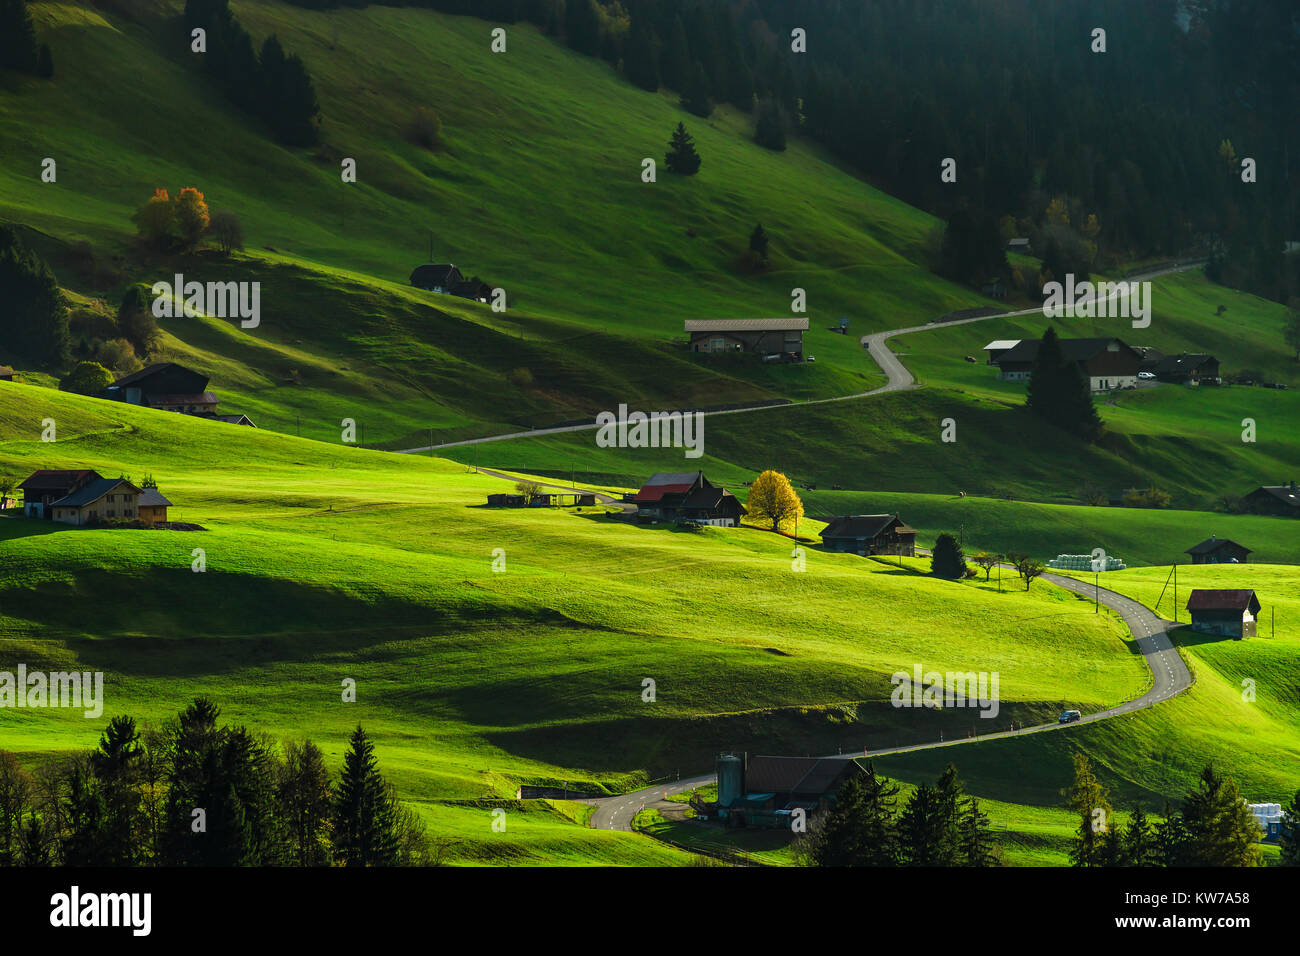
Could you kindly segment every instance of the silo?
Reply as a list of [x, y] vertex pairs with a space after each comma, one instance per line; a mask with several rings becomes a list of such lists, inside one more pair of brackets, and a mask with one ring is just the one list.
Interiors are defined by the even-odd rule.
[[742, 797], [744, 789], [743, 780], [743, 764], [740, 758], [734, 754], [720, 754], [716, 763], [718, 783], [718, 804], [722, 807], [730, 807], [732, 803]]

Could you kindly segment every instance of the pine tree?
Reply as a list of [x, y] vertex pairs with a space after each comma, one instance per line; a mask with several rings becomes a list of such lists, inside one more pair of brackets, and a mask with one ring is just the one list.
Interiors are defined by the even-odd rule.
[[1123, 837], [1123, 853], [1126, 865], [1132, 867], [1147, 867], [1161, 865], [1157, 835], [1140, 805], [1134, 804], [1131, 810], [1129, 821]]
[[685, 29], [680, 17], [675, 17], [669, 33], [667, 42], [660, 59], [661, 78], [664, 86], [675, 91], [682, 91], [688, 81], [691, 63], [690, 50]]
[[760, 145], [775, 151], [784, 151], [787, 144], [786, 140], [789, 123], [788, 115], [783, 107], [775, 100], [768, 98], [758, 102], [755, 107], [755, 122], [754, 141]]
[[1083, 753], [1075, 753], [1074, 758], [1074, 781], [1067, 794], [1069, 807], [1078, 814], [1079, 824], [1070, 852], [1073, 865], [1081, 867], [1101, 865], [1103, 858], [1102, 845], [1105, 832], [1111, 828], [1113, 811], [1106, 790], [1096, 779], [1089, 759]]
[[69, 356], [69, 335], [67, 310], [55, 278], [48, 266], [36, 253], [26, 248], [13, 230], [0, 225], [0, 316], [0, 339], [13, 354], [32, 364], [57, 367], [66, 364]]
[[931, 569], [936, 576], [955, 581], [965, 576], [966, 565], [963, 551], [955, 537], [949, 533], [945, 532], [939, 535], [932, 550]]
[[350, 737], [350, 749], [345, 756], [343, 772], [335, 791], [333, 819], [333, 842], [336, 859], [348, 866], [390, 866], [396, 864], [399, 851], [395, 809], [387, 784], [379, 773], [372, 743], [359, 725]]
[[100, 739], [99, 747], [89, 758], [103, 801], [104, 809], [102, 843], [105, 864], [113, 866], [133, 866], [141, 862], [143, 820], [137, 770], [142, 752], [134, 721], [129, 715], [112, 718]]
[[894, 829], [894, 799], [899, 791], [897, 785], [879, 779], [869, 762], [861, 773], [854, 773], [845, 780], [832, 804], [814, 823], [807, 836], [799, 842], [799, 856], [811, 865], [829, 867], [854, 867], [893, 866], [897, 864], [897, 853]]
[[1054, 327], [1049, 327], [1042, 337], [1026, 392], [1026, 405], [1036, 414], [1055, 426], [1065, 429], [1087, 441], [1093, 441], [1100, 435], [1102, 428], [1100, 419], [1093, 404], [1088, 378], [1079, 364], [1066, 356]]
[[40, 53], [36, 38], [35, 30], [24, 0], [0, 0], [0, 69], [8, 69], [28, 73], [37, 73], [40, 66]]
[[1214, 867], [1262, 866], [1258, 842], [1261, 837], [1260, 828], [1232, 778], [1219, 776], [1211, 763], [1201, 772], [1199, 788], [1188, 796], [1182, 807], [1182, 817], [1187, 830], [1190, 846], [1188, 865]]
[[693, 139], [686, 130], [683, 123], [679, 122], [671, 138], [665, 161], [667, 168], [672, 172], [684, 175], [693, 175], [697, 173], [701, 164], [701, 159], [695, 149]]
[[898, 827], [900, 846], [900, 859], [903, 865], [918, 867], [954, 866], [954, 842], [951, 828], [952, 818], [946, 796], [927, 783], [922, 782], [912, 793], [899, 819]]
[[567, 0], [565, 7], [564, 31], [566, 41], [571, 48], [586, 55], [594, 55], [600, 50], [600, 23], [598, 14], [594, 6], [594, 0]]
[[768, 262], [769, 239], [760, 221], [756, 226], [750, 235], [748, 245], [749, 250], [757, 256], [763, 262]]
[[279, 810], [287, 829], [292, 864], [299, 866], [324, 866], [329, 864], [328, 831], [331, 806], [328, 775], [322, 751], [309, 740], [287, 744], [285, 757], [277, 783]]
[[979, 807], [978, 800], [972, 796], [967, 799], [961, 814], [959, 824], [961, 863], [967, 867], [991, 867], [999, 865], [999, 855], [991, 834], [989, 818]]

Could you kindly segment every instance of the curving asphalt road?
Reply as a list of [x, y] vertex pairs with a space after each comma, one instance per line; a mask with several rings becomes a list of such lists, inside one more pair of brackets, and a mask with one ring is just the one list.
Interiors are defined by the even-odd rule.
[[[965, 745], [988, 740], [1061, 730], [1138, 711], [1174, 697], [1191, 686], [1192, 677], [1184, 661], [1167, 634], [1168, 622], [1138, 602], [1110, 590], [1096, 588], [1097, 599], [1121, 615], [1134, 637], [1152, 675], [1152, 685], [1143, 695], [1110, 708], [1085, 715], [1079, 721], [1068, 724], [1051, 723], [942, 742], [885, 748], [846, 755], [827, 755], [828, 759], [849, 759]], [[602, 829], [631, 830], [636, 812], [669, 795], [688, 791], [715, 781], [715, 774], [710, 773], [667, 783], [662, 783], [623, 795], [585, 800], [596, 807], [590, 826]], [[1045, 571], [1041, 579], [1090, 598], [1094, 596], [1094, 584]]]
[[[899, 335], [1003, 318], [1042, 313], [1041, 307], [979, 316], [941, 323], [933, 322], [923, 325], [885, 331], [863, 336], [860, 341], [887, 376], [886, 384], [867, 391], [834, 397], [797, 401], [782, 405], [753, 405], [736, 408], [703, 412], [705, 416], [740, 414], [772, 409], [853, 400], [890, 392], [918, 387], [913, 376], [886, 344], [888, 339]], [[594, 430], [599, 426], [592, 423], [544, 428], [399, 450], [399, 453], [417, 454], [448, 448], [547, 435]], [[1199, 268], [1204, 265], [1205, 260], [1195, 260], [1161, 269], [1135, 273], [1124, 281], [1140, 281]], [[1102, 301], [1111, 301], [1118, 296], [1113, 292]]]

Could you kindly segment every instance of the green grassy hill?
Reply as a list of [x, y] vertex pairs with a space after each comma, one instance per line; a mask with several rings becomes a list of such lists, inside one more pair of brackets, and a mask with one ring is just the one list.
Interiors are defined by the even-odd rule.
[[[463, 801], [501, 800], [521, 781], [559, 781], [613, 789], [708, 763], [719, 746], [809, 752], [924, 741], [1049, 717], [1066, 701], [1094, 709], [1141, 693], [1148, 677], [1119, 622], [1056, 588], [1000, 594], [985, 585], [942, 583], [906, 567], [809, 550], [804, 573], [794, 572], [789, 540], [750, 529], [681, 532], [610, 521], [603, 510], [490, 510], [483, 495], [510, 486], [444, 460], [352, 449], [82, 398], [32, 386], [6, 385], [0, 408], [0, 472], [19, 475], [35, 467], [87, 465], [106, 473], [153, 474], [174, 505], [172, 519], [201, 524], [206, 531], [89, 530], [12, 516], [0, 517], [0, 661], [41, 669], [87, 668], [106, 672], [107, 715], [124, 712], [159, 722], [199, 693], [217, 699], [229, 717], [286, 738], [310, 734], [333, 759], [358, 720], [375, 735], [381, 760], [408, 798], [421, 802], [434, 834], [462, 839], [464, 857], [496, 859], [487, 822], [474, 834]], [[928, 670], [999, 671], [1002, 706], [997, 719], [981, 720], [969, 711], [921, 712], [889, 707], [890, 674], [919, 663]], [[94, 745], [101, 727], [78, 712], [0, 711], [0, 738], [27, 759]], [[585, 830], [564, 823], [565, 860], [596, 853]], [[520, 860], [551, 859], [542, 831]], [[343, 679], [357, 680], [358, 703], [341, 703]], [[58, 442], [38, 440], [44, 417], [57, 422]], [[645, 677], [656, 681], [656, 702], [641, 700]], [[206, 572], [190, 569], [196, 547], [205, 551]], [[491, 570], [495, 550], [504, 549], [505, 573]], [[539, 828], [563, 822], [536, 815]]]

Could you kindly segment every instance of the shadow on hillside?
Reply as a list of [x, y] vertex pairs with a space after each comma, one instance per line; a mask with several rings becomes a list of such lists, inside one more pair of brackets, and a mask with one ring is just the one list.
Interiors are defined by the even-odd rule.
[[[1210, 634], [1193, 631], [1189, 624], [1180, 623], [1176, 624], [1170, 623], [1167, 629], [1167, 634], [1176, 645], [1184, 647], [1195, 647], [1208, 644], [1231, 643], [1238, 639], [1229, 636]], [[1258, 636], [1267, 639], [1267, 633]], [[1245, 640], [1259, 639], [1258, 638], [1248, 638]]]
[[55, 532], [78, 530], [73, 526], [55, 521], [29, 517], [13, 514], [0, 517], [0, 540], [16, 540], [20, 538], [51, 534]]

